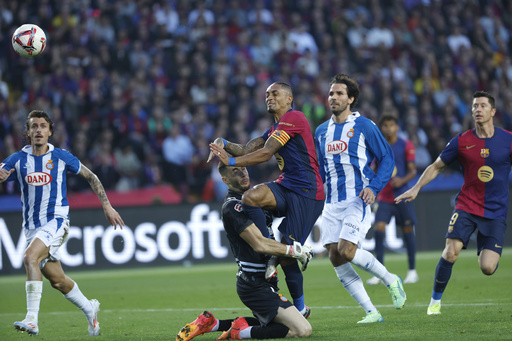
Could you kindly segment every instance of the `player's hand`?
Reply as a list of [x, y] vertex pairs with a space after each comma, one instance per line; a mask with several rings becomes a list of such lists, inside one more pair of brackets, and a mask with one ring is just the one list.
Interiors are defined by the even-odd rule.
[[301, 262], [302, 265], [301, 270], [304, 271], [306, 270], [309, 262], [313, 256], [313, 251], [312, 247], [306, 244], [302, 245], [299, 242], [295, 241], [293, 245], [288, 245], [287, 248], [287, 256], [294, 258]]
[[395, 198], [395, 204], [397, 204], [403, 201], [406, 203], [408, 203], [412, 201], [417, 197], [419, 190], [416, 190], [414, 187]]
[[229, 157], [227, 153], [224, 149], [222, 143], [222, 147], [218, 145], [215, 143], [211, 143], [209, 144], [210, 150], [210, 154], [212, 154], [219, 159], [219, 161], [225, 165], [229, 165]]
[[[212, 143], [220, 147], [224, 148], [224, 143], [222, 138], [220, 137], [219, 137]], [[210, 152], [207, 160], [207, 164], [208, 163], [212, 161], [214, 157], [214, 154], [211, 150]]]
[[6, 169], [2, 168], [1, 170], [0, 168], [0, 183], [4, 182], [15, 170], [14, 168], [8, 171]]
[[371, 207], [375, 201], [375, 193], [370, 188], [366, 187], [360, 192], [359, 197], [362, 198], [362, 199], [366, 205], [370, 205]]
[[114, 229], [117, 229], [118, 224], [121, 230], [125, 224], [118, 212], [111, 206], [108, 207], [104, 209], [104, 210], [106, 218], [113, 227], [114, 225]]

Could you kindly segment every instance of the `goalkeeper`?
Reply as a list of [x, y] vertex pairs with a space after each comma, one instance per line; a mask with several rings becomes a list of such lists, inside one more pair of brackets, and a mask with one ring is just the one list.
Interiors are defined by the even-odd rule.
[[[181, 341], [188, 340], [208, 332], [223, 331], [217, 340], [263, 339], [293, 337], [307, 337], [311, 335], [312, 329], [311, 325], [292, 303], [278, 293], [277, 276], [272, 277], [267, 282], [265, 278], [266, 264], [271, 255], [295, 258], [300, 261], [304, 271], [312, 255], [311, 248], [296, 242], [294, 245], [285, 245], [273, 240], [270, 226], [261, 231], [248, 217], [242, 209], [241, 199], [244, 192], [250, 188], [250, 182], [249, 175], [245, 167], [227, 166], [220, 163], [218, 168], [224, 182], [228, 187], [228, 193], [222, 207], [221, 214], [222, 221], [229, 240], [232, 252], [239, 266], [239, 270], [237, 274], [237, 292], [241, 300], [252, 312], [255, 317], [240, 317], [233, 320], [218, 320], [208, 311], [203, 312], [196, 320], [184, 326], [177, 335], [176, 340]], [[267, 219], [267, 225], [271, 224], [271, 219]]]

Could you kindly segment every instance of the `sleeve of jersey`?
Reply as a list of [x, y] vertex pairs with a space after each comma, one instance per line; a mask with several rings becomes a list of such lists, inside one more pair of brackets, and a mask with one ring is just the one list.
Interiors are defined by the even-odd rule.
[[0, 164], [0, 169], [5, 169], [8, 171], [9, 171], [14, 168], [15, 170], [4, 182], [7, 182], [15, 180], [16, 176], [16, 171], [15, 167], [14, 166], [13, 155], [11, 155], [1, 163]]
[[375, 177], [371, 181], [368, 187], [377, 195], [386, 185], [389, 181], [393, 172], [395, 166], [394, 155], [391, 148], [375, 124], [370, 124], [368, 126], [366, 136], [369, 148], [378, 160], [379, 166]]
[[242, 233], [245, 229], [253, 223], [244, 212], [240, 203], [231, 203], [226, 206], [224, 211], [224, 215], [228, 217], [228, 222], [232, 225], [231, 227], [238, 235]]
[[78, 158], [69, 152], [65, 150], [62, 150], [63, 160], [65, 161], [67, 170], [73, 173], [77, 174], [80, 172], [81, 168], [81, 163]]
[[319, 166], [319, 170], [321, 177], [322, 180], [325, 184], [325, 172], [324, 165], [325, 163], [323, 154], [321, 148], [322, 143], [321, 142], [321, 134], [322, 126], [320, 126], [316, 129], [315, 134], [315, 144]]
[[304, 128], [304, 124], [303, 119], [305, 119], [304, 115], [300, 112], [294, 111], [289, 111], [282, 116], [275, 130], [271, 136], [280, 142], [280, 144], [284, 146], [290, 139], [303, 132]]
[[413, 162], [414, 164], [415, 160], [415, 148], [412, 142], [408, 140], [407, 139], [405, 148], [406, 162], [408, 163]]
[[453, 138], [452, 139], [446, 146], [443, 150], [440, 155], [441, 160], [447, 165], [451, 164], [453, 162], [457, 159], [458, 153], [458, 146], [459, 136], [462, 134], [459, 134]]

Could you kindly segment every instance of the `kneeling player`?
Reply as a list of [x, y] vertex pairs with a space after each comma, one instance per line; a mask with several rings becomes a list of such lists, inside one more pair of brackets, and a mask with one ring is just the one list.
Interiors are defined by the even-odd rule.
[[297, 259], [303, 264], [303, 271], [312, 255], [310, 248], [296, 243], [292, 245], [284, 245], [270, 238], [272, 232], [269, 228], [263, 231], [254, 224], [243, 211], [241, 201], [242, 195], [250, 186], [250, 181], [248, 173], [245, 167], [232, 167], [219, 164], [219, 171], [229, 190], [222, 207], [221, 217], [229, 240], [232, 252], [240, 268], [237, 274], [237, 292], [241, 300], [252, 312], [255, 317], [241, 317], [229, 320], [218, 320], [208, 311], [203, 312], [196, 320], [184, 326], [176, 337], [176, 341], [184, 341], [209, 332], [224, 331], [217, 340], [261, 339], [295, 337], [307, 337], [311, 335], [312, 329], [310, 324], [291, 302], [278, 293], [277, 280], [276, 276], [267, 281], [265, 277], [266, 263], [271, 255], [292, 257]]

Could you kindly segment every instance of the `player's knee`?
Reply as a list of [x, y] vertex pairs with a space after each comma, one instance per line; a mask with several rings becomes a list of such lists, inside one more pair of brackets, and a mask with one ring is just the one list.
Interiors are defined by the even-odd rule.
[[258, 195], [253, 191], [249, 190], [245, 192], [242, 197], [242, 203], [247, 205], [254, 206], [258, 206]]
[[311, 336], [312, 332], [312, 328], [310, 324], [306, 320], [306, 323], [302, 324], [299, 328], [295, 328], [293, 331], [291, 330], [293, 337], [298, 337], [302, 338]]
[[38, 265], [39, 263], [37, 254], [27, 251], [26, 251], [24, 255], [23, 260], [25, 267], [39, 266]]
[[493, 275], [497, 268], [497, 266], [490, 265], [492, 266], [486, 265], [482, 265], [481, 268], [482, 273], [485, 275], [489, 276]]

